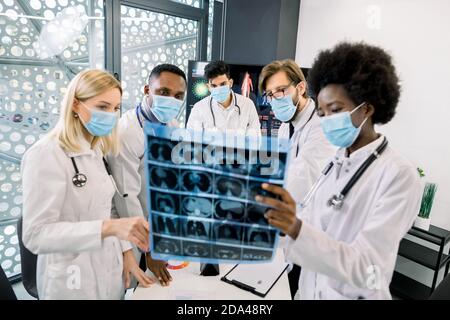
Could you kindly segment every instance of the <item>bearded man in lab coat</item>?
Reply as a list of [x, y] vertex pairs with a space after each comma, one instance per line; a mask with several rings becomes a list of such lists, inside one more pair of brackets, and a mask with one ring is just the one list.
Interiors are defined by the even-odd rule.
[[[336, 148], [328, 142], [320, 126], [320, 119], [316, 113], [315, 102], [307, 95], [307, 83], [301, 68], [292, 60], [288, 59], [280, 61], [274, 61], [263, 68], [260, 77], [260, 89], [270, 104], [276, 118], [283, 122], [278, 131], [278, 138], [290, 139], [290, 161], [287, 169], [285, 187], [290, 193], [295, 201], [300, 204], [317, 179], [331, 157], [335, 154]], [[288, 274], [292, 298], [297, 291], [300, 272], [300, 267], [295, 264]]]

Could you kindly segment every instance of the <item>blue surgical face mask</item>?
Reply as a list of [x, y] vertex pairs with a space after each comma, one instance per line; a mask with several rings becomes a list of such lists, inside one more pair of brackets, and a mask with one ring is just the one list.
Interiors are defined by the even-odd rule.
[[216, 102], [220, 103], [224, 103], [228, 98], [230, 94], [231, 90], [229, 86], [227, 85], [222, 86], [213, 88], [210, 89], [211, 95], [211, 96]]
[[172, 97], [163, 96], [159, 95], [153, 95], [153, 98], [151, 110], [155, 117], [162, 123], [167, 123], [174, 119], [178, 114], [183, 104], [183, 101]]
[[117, 122], [118, 114], [117, 112], [107, 112], [94, 109], [90, 108], [80, 101], [80, 103], [84, 105], [90, 112], [91, 116], [90, 120], [86, 123], [82, 122], [85, 127], [91, 135], [99, 137], [110, 135]]
[[326, 137], [330, 143], [336, 146], [343, 148], [347, 148], [351, 146], [356, 140], [360, 133], [361, 128], [364, 125], [368, 118], [365, 119], [359, 127], [355, 127], [352, 122], [351, 114], [353, 113], [366, 103], [363, 103], [350, 112], [348, 111], [329, 116], [325, 116], [320, 118], [321, 124], [322, 129]]
[[270, 103], [271, 106], [275, 116], [277, 119], [283, 122], [287, 122], [291, 120], [294, 116], [298, 106], [294, 105], [292, 98], [292, 95], [287, 95], [281, 98], [273, 98]]

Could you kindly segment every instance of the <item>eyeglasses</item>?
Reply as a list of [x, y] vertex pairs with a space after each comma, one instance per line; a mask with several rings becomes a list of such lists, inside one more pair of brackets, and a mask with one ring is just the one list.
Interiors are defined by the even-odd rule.
[[286, 95], [286, 93], [290, 86], [294, 85], [295, 83], [294, 81], [289, 84], [289, 85], [281, 87], [274, 91], [265, 92], [263, 96], [269, 102], [271, 102], [275, 97], [275, 99], [279, 99], [285, 97]]

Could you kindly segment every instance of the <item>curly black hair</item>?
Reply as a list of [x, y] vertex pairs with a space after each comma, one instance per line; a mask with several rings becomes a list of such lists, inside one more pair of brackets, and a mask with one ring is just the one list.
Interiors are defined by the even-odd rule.
[[319, 93], [324, 87], [330, 84], [337, 84], [343, 86], [351, 100], [357, 105], [364, 102], [370, 103], [375, 109], [372, 119], [374, 124], [386, 124], [394, 117], [401, 90], [398, 77], [390, 55], [381, 48], [363, 43], [351, 43], [343, 42], [334, 47], [333, 49], [320, 52], [308, 74], [308, 78], [309, 94], [315, 101]]

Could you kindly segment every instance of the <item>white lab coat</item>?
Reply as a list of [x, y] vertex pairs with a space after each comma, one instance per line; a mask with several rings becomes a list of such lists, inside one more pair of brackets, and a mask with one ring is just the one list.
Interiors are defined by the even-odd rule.
[[416, 170], [409, 162], [388, 146], [379, 158], [375, 160], [347, 195], [342, 208], [338, 210], [327, 206], [327, 200], [333, 195], [338, 194], [371, 152], [381, 144], [383, 136], [346, 157], [344, 149], [339, 149], [334, 160], [335, 164], [301, 215], [303, 223], [298, 237], [294, 242], [290, 237], [287, 252], [287, 258], [302, 267], [299, 285], [300, 299], [391, 299], [389, 287], [392, 277], [400, 241], [412, 225], [418, 211], [421, 198], [421, 184]]
[[[295, 201], [299, 204], [311, 188], [323, 169], [336, 152], [337, 148], [329, 143], [324, 134], [320, 124], [320, 119], [315, 111], [315, 105], [313, 99], [308, 99], [307, 105], [296, 117], [292, 122], [294, 129], [294, 133], [290, 139], [290, 152], [289, 165], [286, 172], [286, 177], [284, 186], [289, 192]], [[282, 123], [278, 132], [278, 137], [282, 139], [289, 139], [289, 123]]]
[[[192, 109], [186, 126], [188, 129], [199, 130], [216, 130], [233, 134], [238, 133], [238, 134], [260, 136], [261, 134], [259, 117], [254, 104], [252, 100], [241, 95], [232, 93], [232, 101], [229, 107], [225, 108], [209, 96], [196, 103]], [[213, 111], [215, 119], [215, 126], [214, 124]]]
[[[37, 266], [37, 286], [39, 299], [122, 299], [124, 294], [123, 273], [123, 252], [131, 249], [131, 244], [114, 237], [101, 238], [102, 221], [110, 218], [112, 198], [115, 190], [103, 164], [101, 150], [90, 150], [90, 145], [85, 139], [79, 139], [83, 150], [77, 153], [65, 152], [61, 147], [55, 137], [47, 135], [31, 147], [25, 154], [22, 161], [23, 209], [23, 244], [32, 252], [38, 255]], [[75, 172], [70, 157], [74, 157], [80, 173], [86, 174], [87, 182], [84, 187], [77, 187], [71, 182]]]
[[[120, 152], [118, 156], [109, 155], [107, 159], [109, 164], [119, 191], [124, 194], [129, 194], [125, 199], [117, 194], [114, 197], [114, 202], [117, 213], [120, 217], [132, 217], [136, 216], [148, 218], [148, 213], [146, 183], [144, 165], [145, 139], [144, 131], [136, 115], [136, 109], [131, 109], [122, 115], [119, 121], [118, 128], [118, 132], [121, 145]], [[177, 120], [173, 120], [167, 124], [171, 127], [179, 127]], [[144, 119], [140, 114], [140, 120], [144, 126]]]

